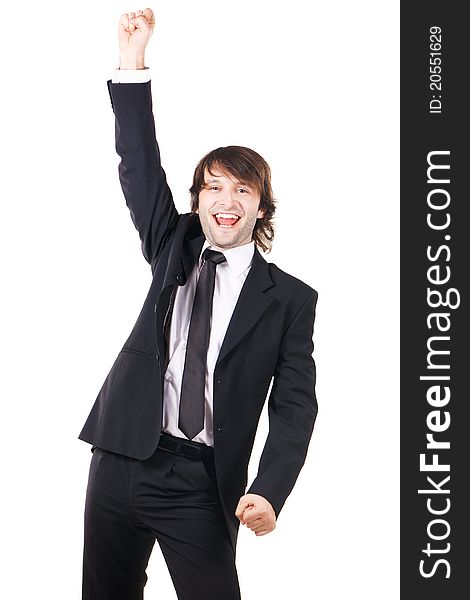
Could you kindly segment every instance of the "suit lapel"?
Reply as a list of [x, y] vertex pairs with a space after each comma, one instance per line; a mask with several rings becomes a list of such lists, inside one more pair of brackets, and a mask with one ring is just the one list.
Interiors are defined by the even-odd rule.
[[268, 264], [255, 246], [255, 248], [252, 265], [241, 291], [219, 353], [217, 364], [232, 350], [255, 325], [274, 299], [263, 292], [274, 285], [270, 276], [268, 268]]
[[179, 285], [185, 285], [190, 274], [199, 255], [205, 239], [201, 229], [198, 215], [195, 213], [189, 213], [186, 217], [185, 221], [177, 229], [174, 239], [172, 243], [162, 289], [168, 286]]
[[185, 220], [177, 230], [169, 252], [168, 261], [162, 287], [155, 306], [156, 318], [156, 332], [157, 344], [162, 357], [166, 357], [165, 323], [170, 315], [172, 301], [175, 295], [177, 285], [185, 285], [199, 255], [205, 239], [200, 226], [198, 214], [194, 213], [189, 213]]

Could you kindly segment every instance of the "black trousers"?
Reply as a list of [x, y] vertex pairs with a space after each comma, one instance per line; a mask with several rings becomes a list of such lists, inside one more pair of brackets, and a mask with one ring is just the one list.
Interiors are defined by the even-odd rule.
[[230, 543], [218, 496], [212, 459], [208, 461], [194, 460], [158, 449], [150, 459], [141, 461], [96, 448], [92, 456], [86, 499], [83, 568], [83, 600], [142, 600], [147, 577], [145, 572], [154, 543], [158, 541], [170, 573], [179, 600], [240, 600], [240, 593], [233, 549]]

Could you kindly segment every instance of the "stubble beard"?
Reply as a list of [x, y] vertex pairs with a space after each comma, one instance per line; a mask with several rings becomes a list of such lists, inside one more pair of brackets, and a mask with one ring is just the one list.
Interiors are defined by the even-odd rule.
[[252, 240], [253, 230], [256, 223], [256, 218], [252, 221], [247, 220], [240, 224], [236, 225], [233, 231], [228, 230], [225, 232], [217, 227], [216, 223], [214, 225], [207, 220], [214, 217], [205, 215], [203, 219], [200, 218], [202, 228], [205, 236], [209, 243], [222, 249], [228, 249], [247, 244]]

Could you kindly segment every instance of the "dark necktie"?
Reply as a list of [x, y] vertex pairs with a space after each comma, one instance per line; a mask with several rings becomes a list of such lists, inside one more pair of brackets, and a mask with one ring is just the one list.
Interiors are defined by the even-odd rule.
[[222, 253], [207, 248], [202, 255], [204, 262], [200, 272], [194, 299], [188, 335], [180, 399], [179, 418], [178, 428], [190, 439], [194, 438], [204, 427], [204, 412], [207, 353], [210, 334], [210, 323], [212, 308], [216, 269], [217, 265], [225, 261], [225, 257]]

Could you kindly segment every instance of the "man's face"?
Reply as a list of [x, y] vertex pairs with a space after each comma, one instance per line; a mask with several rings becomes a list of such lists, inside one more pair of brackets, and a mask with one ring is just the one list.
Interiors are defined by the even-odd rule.
[[234, 177], [224, 174], [213, 167], [211, 175], [206, 169], [204, 176], [205, 184], [199, 195], [199, 207], [196, 211], [199, 215], [204, 234], [211, 245], [223, 250], [250, 243], [257, 218], [262, 218], [265, 210], [258, 210], [260, 199], [259, 193], [253, 186], [237, 181]]

